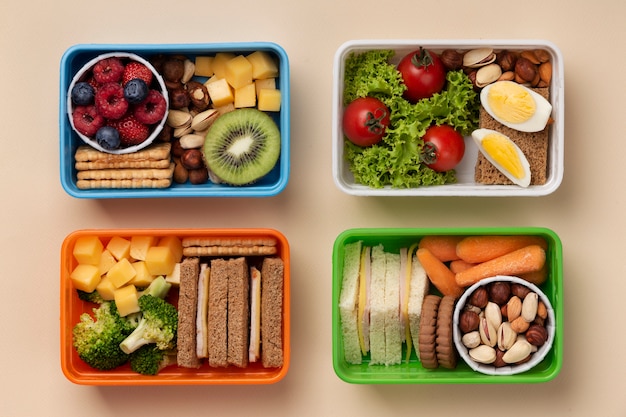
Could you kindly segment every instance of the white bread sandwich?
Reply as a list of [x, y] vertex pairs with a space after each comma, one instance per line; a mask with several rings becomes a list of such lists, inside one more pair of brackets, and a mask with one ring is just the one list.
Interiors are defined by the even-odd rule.
[[389, 365], [400, 364], [402, 360], [402, 340], [403, 330], [401, 326], [400, 314], [401, 308], [400, 288], [401, 258], [399, 254], [391, 253], [385, 253], [386, 261], [385, 272], [384, 310], [385, 336], [385, 365]]
[[[418, 360], [419, 358], [419, 332], [422, 306], [425, 295], [429, 292], [429, 280], [424, 269], [416, 256], [412, 255], [413, 251], [409, 251], [409, 255], [410, 263], [409, 267], [410, 271], [410, 289], [408, 297], [408, 323], [412, 340], [412, 345], [415, 349]], [[410, 348], [407, 355], [410, 355]]]
[[377, 245], [372, 248], [371, 255], [371, 276], [370, 291], [371, 295], [370, 316], [370, 365], [382, 364], [386, 364], [386, 350], [385, 327], [386, 306], [385, 301], [386, 273], [386, 267], [387, 259], [382, 245]]
[[359, 271], [362, 245], [362, 240], [344, 245], [344, 251], [343, 272], [341, 289], [339, 303], [339, 311], [343, 338], [344, 354], [346, 362], [353, 364], [358, 364], [362, 363], [362, 354], [359, 341], [358, 320]]

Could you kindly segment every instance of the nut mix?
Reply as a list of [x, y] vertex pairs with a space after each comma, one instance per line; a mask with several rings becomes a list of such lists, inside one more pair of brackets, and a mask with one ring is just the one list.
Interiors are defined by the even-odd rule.
[[[470, 296], [459, 317], [459, 328], [462, 334], [461, 341], [466, 348], [471, 359], [479, 363], [488, 364], [499, 367], [524, 363], [530, 360], [534, 352], [548, 340], [548, 332], [545, 326], [545, 321], [547, 317], [547, 307], [539, 298], [537, 293], [520, 284], [503, 281], [496, 281], [477, 288]], [[474, 305], [477, 301], [481, 306]]]

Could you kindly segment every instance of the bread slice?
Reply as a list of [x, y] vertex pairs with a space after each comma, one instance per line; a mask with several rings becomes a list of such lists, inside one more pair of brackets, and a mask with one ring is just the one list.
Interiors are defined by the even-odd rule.
[[422, 306], [425, 295], [428, 294], [429, 288], [429, 281], [425, 271], [418, 259], [414, 254], [411, 263], [411, 277], [409, 290], [408, 313], [410, 331], [413, 344], [418, 360], [419, 358], [419, 331]]
[[385, 273], [384, 313], [385, 341], [385, 365], [400, 364], [402, 359], [402, 332], [400, 318], [400, 272], [401, 268], [400, 255], [393, 253], [385, 253], [386, 262]]
[[[495, 130], [507, 136], [519, 147], [526, 157], [530, 165], [531, 179], [530, 185], [542, 185], [547, 183], [549, 158], [548, 152], [549, 142], [549, 125], [541, 131], [537, 132], [521, 132], [505, 126], [498, 122], [486, 112], [486, 111], [481, 105], [479, 117], [479, 127], [489, 129]], [[480, 184], [487, 184], [491, 185], [502, 184], [514, 184], [505, 176], [479, 152], [475, 168], [475, 181]], [[547, 99], [549, 98], [549, 88], [533, 88], [533, 90]]]
[[358, 364], [362, 363], [362, 356], [359, 342], [358, 329], [358, 307], [360, 258], [362, 247], [362, 240], [344, 245], [344, 251], [343, 272], [341, 289], [339, 303], [339, 310], [343, 337], [344, 355], [346, 362], [353, 364]]
[[196, 348], [196, 319], [198, 295], [198, 279], [200, 269], [199, 258], [185, 258], [180, 265], [180, 277], [178, 307], [177, 355], [177, 360], [178, 366], [189, 368], [200, 368], [201, 362], [197, 355]]
[[267, 368], [274, 368], [283, 366], [284, 359], [283, 340], [283, 330], [284, 264], [281, 258], [275, 257], [265, 257], [261, 267], [261, 358], [263, 366]]
[[[385, 321], [385, 296], [386, 274], [386, 256], [382, 245], [377, 245], [372, 248], [371, 255], [371, 280], [370, 289], [371, 294], [370, 317], [370, 365], [381, 364], [386, 364]], [[357, 349], [358, 347], [358, 338], [357, 340]]]
[[247, 261], [245, 257], [241, 257], [228, 260], [228, 295], [227, 318], [228, 338], [227, 360], [228, 364], [243, 368], [248, 365], [249, 331], [249, 270]]
[[209, 293], [208, 322], [208, 341], [209, 365], [212, 367], [226, 367], [228, 364], [228, 335], [227, 331], [228, 307], [228, 276], [229, 274], [228, 261], [224, 259], [212, 259], [210, 266]]

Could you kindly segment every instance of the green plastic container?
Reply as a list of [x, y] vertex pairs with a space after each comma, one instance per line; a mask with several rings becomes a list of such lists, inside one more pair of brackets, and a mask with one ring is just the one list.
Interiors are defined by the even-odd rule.
[[[535, 227], [511, 227], [509, 228], [373, 228], [351, 229], [342, 232], [335, 240], [333, 251], [332, 328], [333, 367], [337, 376], [345, 382], [359, 384], [412, 384], [511, 383], [535, 383], [546, 382], [556, 377], [561, 370], [563, 357], [563, 284], [562, 245], [559, 237], [551, 229]], [[555, 338], [552, 348], [543, 361], [529, 371], [514, 375], [487, 375], [474, 371], [459, 358], [457, 367], [452, 370], [442, 368], [432, 369], [424, 368], [413, 351], [408, 362], [404, 361], [399, 365], [386, 366], [382, 365], [369, 365], [369, 356], [365, 356], [361, 365], [348, 364], [344, 359], [342, 331], [338, 306], [343, 272], [344, 245], [361, 240], [364, 245], [373, 246], [382, 243], [386, 251], [398, 253], [401, 248], [410, 246], [426, 235], [458, 235], [462, 236], [485, 235], [537, 235], [543, 237], [548, 243], [546, 258], [548, 270], [548, 279], [540, 287], [550, 301], [554, 310], [555, 320]]]

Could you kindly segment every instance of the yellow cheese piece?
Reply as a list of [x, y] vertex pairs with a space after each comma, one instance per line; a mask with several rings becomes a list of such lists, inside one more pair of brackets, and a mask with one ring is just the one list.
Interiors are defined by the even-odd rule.
[[[164, 246], [169, 247], [177, 263], [182, 261], [183, 251], [182, 241], [178, 237], [173, 235], [168, 235], [170, 236], [165, 236], [159, 239], [157, 246]], [[161, 275], [166, 275], [165, 273]]]
[[114, 300], [120, 315], [123, 317], [129, 314], [139, 312], [140, 308], [138, 302], [138, 291], [134, 285], [127, 285], [122, 287], [115, 290], [114, 295]]
[[370, 261], [368, 255], [368, 248], [363, 248], [360, 257], [359, 280], [359, 289], [357, 314], [358, 324], [358, 336], [362, 354], [365, 355], [370, 351], [367, 347], [365, 332], [369, 329], [364, 329], [363, 324], [368, 289], [367, 288], [366, 271], [366, 262]]
[[216, 54], [213, 60], [213, 69], [214, 75], [218, 78], [225, 78], [226, 74], [226, 63], [237, 56], [233, 53], [220, 52]]
[[98, 265], [103, 248], [103, 245], [98, 236], [81, 236], [76, 241], [73, 251], [73, 255], [79, 264]]
[[136, 285], [134, 286], [142, 288], [146, 287], [154, 280], [155, 276], [150, 273], [148, 269], [145, 261], [137, 261], [132, 263], [131, 264], [136, 271], [136, 275], [129, 281], [129, 284]]
[[274, 89], [260, 89], [258, 96], [258, 109], [262, 111], [273, 111], [275, 112], [280, 111], [281, 103], [281, 94], [280, 90]]
[[263, 79], [277, 77], [279, 72], [278, 67], [276, 62], [273, 58], [268, 52], [262, 51], [256, 51], [246, 56], [252, 66], [252, 75], [254, 79]]
[[161, 275], [166, 276], [172, 273], [177, 262], [176, 258], [169, 246], [153, 246], [148, 251], [145, 262], [148, 270], [152, 275]]
[[213, 62], [216, 57], [208, 56], [197, 56], [195, 59], [195, 70], [194, 74], [197, 76], [211, 77], [214, 73], [213, 66]]
[[219, 78], [205, 84], [209, 95], [214, 107], [220, 107], [233, 102], [234, 98], [233, 92], [231, 87], [228, 83], [225, 78]]
[[96, 265], [82, 264], [78, 264], [71, 273], [70, 276], [75, 288], [87, 292], [93, 292], [100, 281], [101, 277], [99, 273], [99, 269]]
[[108, 249], [104, 249], [101, 254], [99, 263], [99, 267], [100, 275], [104, 275], [118, 262]]
[[145, 258], [148, 248], [156, 244], [158, 239], [154, 236], [132, 236], [130, 242], [130, 257], [135, 260], [145, 260]]
[[118, 236], [114, 236], [109, 242], [106, 247], [113, 255], [118, 261], [122, 259], [130, 257], [130, 240]]
[[272, 90], [276, 89], [276, 79], [274, 78], [268, 78], [264, 79], [258, 79], [254, 81], [257, 95], [258, 96], [260, 90], [263, 89], [272, 89]]
[[252, 65], [244, 55], [240, 55], [226, 62], [225, 67], [225, 77], [227, 81], [232, 87], [236, 89], [252, 83], [253, 80], [252, 75]]
[[122, 258], [107, 272], [106, 276], [110, 278], [113, 284], [116, 288], [120, 288], [130, 281], [136, 274], [136, 272], [129, 260], [126, 258]]
[[104, 300], [114, 300], [114, 295], [116, 288], [113, 284], [110, 278], [103, 276], [96, 288], [96, 290]]
[[235, 89], [234, 98], [234, 104], [235, 108], [256, 107], [256, 91], [254, 82], [239, 88]]
[[231, 102], [219, 107], [215, 107], [216, 110], [218, 111], [219, 115], [222, 115], [234, 110], [235, 110], [234, 104], [235, 103]]
[[174, 268], [170, 274], [166, 275], [165, 280], [169, 283], [173, 285], [178, 287], [180, 284], [180, 262], [175, 264]]

